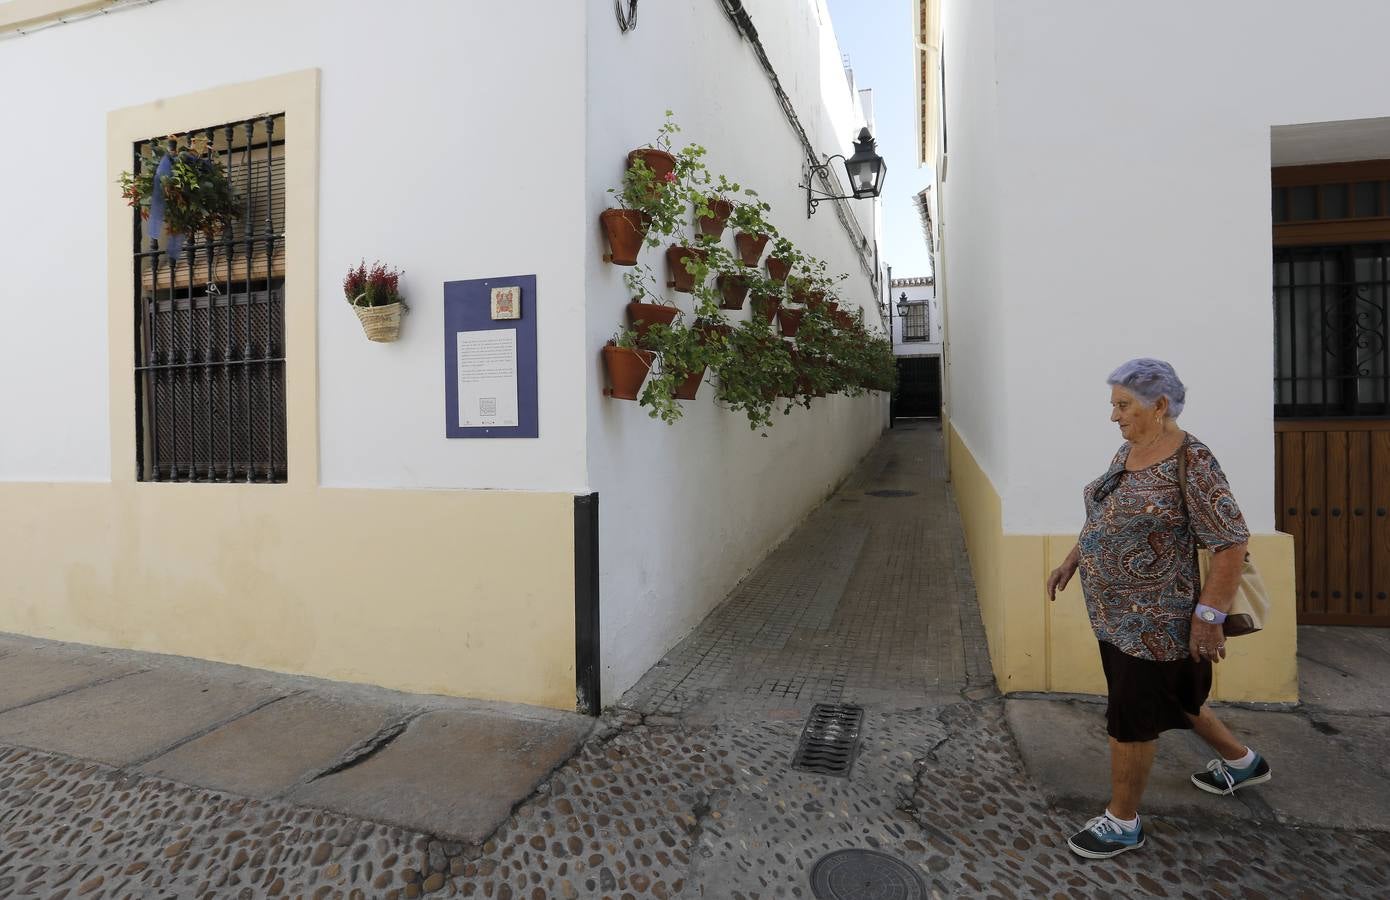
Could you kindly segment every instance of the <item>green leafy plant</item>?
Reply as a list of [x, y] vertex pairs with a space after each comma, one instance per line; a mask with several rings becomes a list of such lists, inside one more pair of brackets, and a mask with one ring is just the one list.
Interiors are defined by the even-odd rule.
[[719, 359], [715, 369], [718, 381], [716, 400], [722, 407], [745, 414], [752, 430], [769, 428], [773, 422], [773, 412], [782, 404], [784, 413], [790, 411], [792, 403], [779, 401], [779, 394], [790, 395], [794, 389], [796, 374], [789, 349], [784, 341], [772, 335], [766, 323], [756, 318], [735, 326], [728, 338], [728, 353]]
[[647, 265], [638, 265], [624, 273], [623, 280], [629, 292], [629, 296], [632, 301], [668, 306], [675, 306], [674, 302], [657, 288], [654, 274]]
[[766, 216], [771, 212], [771, 206], [765, 202], [758, 199], [755, 191], [747, 190], [744, 194], [751, 199], [734, 201], [733, 213], [730, 218], [730, 224], [736, 231], [752, 235], [773, 235], [775, 230]]
[[[178, 235], [213, 234], [230, 225], [240, 214], [240, 205], [224, 168], [203, 137], [187, 142], [171, 134], [164, 142], [149, 142], [135, 172], [122, 172], [119, 178], [122, 194], [130, 206], [139, 210], [142, 220], [150, 219], [157, 184], [162, 195], [163, 221], [169, 233]], [[168, 165], [160, 169], [167, 157]]]
[[671, 424], [679, 420], [683, 414], [683, 409], [675, 396], [676, 391], [689, 377], [702, 373], [714, 358], [715, 349], [700, 330], [673, 321], [670, 325], [656, 324], [651, 326], [644, 344], [658, 354], [656, 366], [644, 387], [639, 403], [647, 409], [650, 416]]
[[676, 234], [684, 223], [694, 186], [708, 178], [703, 159], [707, 151], [703, 146], [689, 144], [675, 151], [672, 138], [681, 131], [671, 111], [666, 110], [666, 120], [658, 130], [658, 137], [647, 147], [671, 154], [676, 161], [672, 172], [659, 175], [640, 157], [633, 159], [624, 174], [622, 187], [608, 189], [621, 207], [644, 213], [651, 220], [644, 241], [651, 247], [662, 245], [665, 237]]

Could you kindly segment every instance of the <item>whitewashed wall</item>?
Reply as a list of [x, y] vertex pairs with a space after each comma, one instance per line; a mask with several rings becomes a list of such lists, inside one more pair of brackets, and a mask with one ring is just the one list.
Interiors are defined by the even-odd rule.
[[[440, 1], [395, 4], [365, 0], [165, 1], [0, 42], [0, 81], [6, 124], [0, 166], [11, 173], [0, 229], [8, 323], [0, 335], [0, 434], [0, 480], [105, 480], [109, 478], [105, 208], [112, 186], [104, 183], [106, 111], [208, 88], [311, 67], [322, 69], [319, 310], [321, 480], [329, 485], [574, 490], [584, 488], [584, 383], [572, 375], [585, 369], [582, 241], [578, 224], [586, 214], [583, 159], [585, 10], [578, 4], [523, 0], [483, 5]], [[536, 273], [543, 307], [539, 328], [540, 434], [538, 441], [444, 439], [442, 285], [446, 280]], [[401, 266], [412, 310], [395, 345], [369, 344], [340, 294], [342, 273], [364, 256]], [[208, 52], [210, 36], [230, 51]]]
[[[1004, 348], [1008, 319], [1005, 313], [1003, 242], [996, 174], [1002, 150], [997, 147], [994, 20], [996, 0], [948, 3], [943, 12], [943, 42], [949, 69], [944, 85], [949, 146], [945, 177], [935, 192], [940, 225], [936, 276], [947, 319], [947, 410], [951, 423], [1000, 490], [1007, 463], [1007, 437], [1011, 425], [1005, 415], [1007, 353]], [[935, 169], [939, 180], [944, 169], [939, 163]]]
[[[686, 140], [707, 146], [709, 166], [758, 190], [773, 207], [777, 227], [850, 276], [845, 294], [871, 310], [877, 300], [829, 203], [807, 220], [800, 183], [804, 161], [800, 144], [785, 121], [761, 67], [714, 0], [682, 0], [643, 6], [636, 31], [620, 36], [610, 3], [589, 3], [588, 261], [587, 392], [590, 485], [600, 493], [603, 693], [610, 703], [678, 639], [701, 620], [751, 567], [851, 469], [887, 424], [886, 395], [851, 400], [837, 396], [780, 419], [765, 438], [749, 429], [745, 418], [715, 408], [708, 384], [674, 427], [650, 419], [638, 404], [604, 398], [600, 347], [624, 321], [623, 269], [601, 262], [606, 248], [596, 220], [609, 199], [604, 190], [620, 181], [627, 150], [650, 141], [668, 108], [675, 112]], [[823, 5], [815, 0], [750, 0], [745, 4], [815, 146], [827, 153], [848, 153], [859, 126]], [[641, 259], [665, 276], [662, 252], [648, 248]]]
[[1128, 358], [1145, 355], [1170, 359], [1190, 389], [1181, 424], [1214, 447], [1254, 530], [1273, 529], [1271, 237], [1269, 178], [1271, 125], [1390, 116], [1390, 58], [1384, 52], [1384, 35], [1390, 32], [1390, 6], [1375, 0], [1330, 0], [1315, 9], [1293, 0], [1180, 1], [1159, 6], [1063, 0], [1042, 4], [1012, 0], [951, 0], [945, 10], [950, 162], [944, 189], [950, 276], [951, 414], [1003, 496], [1005, 530], [1031, 533], [1069, 531], [1080, 522], [1079, 486], [1100, 471], [1121, 439], [1109, 420], [1105, 374]]
[[[893, 348], [896, 356], [941, 356], [944, 330], [939, 301], [933, 284], [896, 284], [890, 292], [890, 299], [893, 322]], [[905, 319], [899, 315], [897, 306], [904, 295], [909, 303], [916, 302], [925, 303], [928, 309], [928, 341], [909, 341], [903, 340], [907, 330]]]

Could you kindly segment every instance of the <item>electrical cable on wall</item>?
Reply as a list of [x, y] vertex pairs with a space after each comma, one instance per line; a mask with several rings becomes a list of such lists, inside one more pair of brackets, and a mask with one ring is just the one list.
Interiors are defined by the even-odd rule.
[[626, 14], [624, 10], [624, 0], [615, 0], [615, 8], [620, 31], [624, 34], [634, 29], [636, 25], [635, 20], [638, 0], [628, 0]]
[[[793, 128], [802, 146], [807, 159], [813, 161], [821, 158], [816, 152], [797, 115], [790, 98], [784, 89], [752, 22], [741, 0], [717, 0], [743, 38], [749, 42], [768, 78], [789, 125]], [[868, 245], [867, 239], [847, 208], [844, 199], [835, 199], [834, 205], [837, 215], [851, 242], [862, 269], [868, 278], [876, 296], [879, 291], [879, 274], [865, 259], [864, 250]], [[840, 192], [838, 181], [828, 170], [820, 175], [824, 192], [831, 194]]]

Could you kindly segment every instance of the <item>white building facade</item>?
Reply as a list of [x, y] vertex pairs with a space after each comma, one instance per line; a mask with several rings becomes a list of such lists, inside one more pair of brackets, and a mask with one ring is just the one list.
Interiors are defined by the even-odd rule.
[[1153, 355], [1172, 362], [1190, 390], [1181, 425], [1214, 448], [1254, 535], [1251, 551], [1276, 600], [1274, 623], [1263, 634], [1234, 641], [1236, 663], [1219, 667], [1217, 696], [1285, 701], [1296, 696], [1295, 621], [1368, 624], [1390, 616], [1390, 528], [1375, 514], [1390, 458], [1385, 432], [1384, 289], [1367, 271], [1383, 264], [1389, 207], [1382, 196], [1390, 151], [1390, 103], [1380, 89], [1390, 67], [1376, 40], [1390, 25], [1390, 8], [1368, 0], [1341, 0], [1309, 9], [1290, 0], [1213, 4], [1190, 1], [1162, 6], [1009, 0], [921, 0], [916, 37], [922, 97], [922, 162], [935, 167], [939, 249], [938, 284], [945, 310], [950, 452], [998, 676], [1005, 690], [1095, 690], [1101, 682], [1077, 588], [1050, 605], [1042, 593], [1042, 576], [1068, 552], [1081, 523], [1080, 487], [1102, 470], [1120, 441], [1108, 419], [1106, 373], [1128, 358]]
[[[846, 276], [840, 302], [879, 327], [875, 200], [828, 202], [806, 217], [807, 162], [845, 153], [867, 117], [846, 76], [823, 0], [646, 4], [634, 28], [605, 0], [477, 4], [164, 0], [148, 4], [9, 0], [0, 4], [0, 84], [26, 86], [5, 95], [12, 135], [0, 152], [10, 171], [62, 174], [14, 179], [0, 236], [12, 274], [5, 292], [17, 324], [0, 338], [0, 374], [17, 389], [0, 395], [0, 567], [0, 631], [185, 655], [397, 688], [569, 707], [609, 703], [712, 608], [859, 460], [888, 421], [886, 395], [834, 396], [783, 417], [764, 436], [713, 403], [708, 385], [673, 427], [651, 419], [639, 405], [607, 397], [600, 348], [623, 324], [628, 295], [597, 223], [622, 178], [628, 151], [652, 141], [668, 109], [711, 168], [758, 190], [778, 230]], [[140, 359], [139, 277], [132, 278], [133, 219], [116, 183], [141, 140], [254, 122], [245, 141], [283, 168], [270, 258], [245, 263], [284, 319], [257, 371], [283, 365], [284, 432], [259, 432], [272, 461], [246, 484], [142, 477], [152, 439], [143, 429], [137, 371], [208, 364], [206, 360]], [[448, 439], [446, 284], [535, 278], [521, 315], [533, 317], [536, 437]], [[344, 271], [365, 258], [398, 265], [409, 308], [397, 343], [368, 343], [340, 288]], [[221, 277], [191, 270], [187, 290], [214, 323], [254, 300], [216, 300], [201, 284]], [[205, 419], [214, 413], [175, 388], [170, 407]], [[194, 66], [209, 35], [235, 50]], [[660, 250], [647, 249], [642, 261], [664, 273]], [[189, 389], [201, 376], [174, 376]]]

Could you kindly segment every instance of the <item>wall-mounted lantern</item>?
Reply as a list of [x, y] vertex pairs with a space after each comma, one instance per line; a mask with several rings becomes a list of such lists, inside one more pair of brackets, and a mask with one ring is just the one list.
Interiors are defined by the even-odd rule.
[[[855, 153], [847, 159], [839, 154], [832, 156], [823, 164], [817, 165], [814, 161], [810, 161], [810, 170], [806, 185], [808, 218], [814, 213], [820, 201], [840, 199], [867, 199], [880, 196], [886, 172], [886, 163], [876, 152], [876, 142], [865, 126], [854, 143]], [[842, 159], [851, 188], [851, 194], [835, 195], [816, 192], [812, 186], [817, 175], [828, 177], [830, 162], [836, 159]]]

